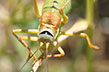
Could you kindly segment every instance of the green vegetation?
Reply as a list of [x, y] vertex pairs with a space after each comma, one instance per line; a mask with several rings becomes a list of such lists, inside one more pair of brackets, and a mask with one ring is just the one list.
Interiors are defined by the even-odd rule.
[[[38, 29], [38, 25], [40, 24], [40, 20], [36, 17], [33, 6], [33, 1], [31, 0], [1, 0], [0, 3], [0, 44], [0, 72], [18, 72], [18, 71], [25, 62], [27, 58], [28, 54], [27, 50], [23, 47], [23, 45], [11, 34], [12, 29]], [[48, 68], [49, 72], [100, 72], [101, 69], [104, 72], [106, 71], [109, 72], [108, 66], [109, 67], [108, 61], [105, 61], [104, 55], [102, 53], [104, 52], [105, 48], [102, 43], [101, 45], [103, 49], [102, 50], [104, 51], [97, 51], [93, 49], [92, 49], [88, 46], [87, 41], [83, 38], [73, 36], [75, 37], [69, 37], [60, 43], [66, 54], [64, 57], [60, 58], [50, 58], [48, 61]], [[70, 13], [69, 14], [69, 23], [65, 25], [66, 29], [67, 30], [68, 30], [67, 25], [71, 26], [70, 27], [77, 22], [78, 22], [79, 19], [83, 19], [87, 22], [88, 26], [88, 29], [86, 29], [81, 32], [84, 32], [88, 34], [90, 38], [92, 43], [95, 44], [99, 45], [100, 42], [103, 41], [104, 38], [98, 39], [96, 39], [97, 37], [99, 38], [98, 34], [99, 33], [100, 33], [99, 28], [95, 29], [94, 29], [95, 24], [94, 22], [95, 18], [94, 9], [94, 5], [95, 5], [97, 1], [95, 0], [72, 0], [72, 8]], [[32, 67], [33, 57], [25, 66], [22, 70], [21, 72], [29, 72], [31, 69]], [[35, 51], [38, 47], [39, 44], [35, 42], [31, 42], [27, 41], [28, 45], [30, 46], [31, 50]], [[46, 68], [46, 61], [44, 61], [43, 63], [42, 61], [42, 65], [39, 69], [39, 72], [45, 72]], [[38, 2], [40, 9], [44, 1], [42, 0], [37, 0]], [[30, 34], [19, 34], [19, 36], [24, 35], [32, 35]], [[104, 65], [97, 63], [101, 61], [99, 60], [102, 60], [102, 62]], [[40, 52], [36, 53], [37, 58]], [[99, 31], [97, 33], [95, 33], [96, 31], [95, 30]], [[105, 67], [102, 69], [100, 68]], [[94, 39], [93, 37], [94, 35]]]

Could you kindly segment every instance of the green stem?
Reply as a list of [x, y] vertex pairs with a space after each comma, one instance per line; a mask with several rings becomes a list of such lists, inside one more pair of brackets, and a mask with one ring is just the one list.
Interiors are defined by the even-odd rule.
[[[93, 27], [94, 19], [93, 21], [94, 15], [94, 0], [87, 0], [86, 5], [87, 9], [86, 7], [86, 15], [89, 27], [88, 31], [87, 29], [87, 34], [88, 34], [91, 40], [92, 40], [93, 32]], [[93, 56], [91, 48], [87, 45], [86, 47], [87, 47], [86, 51], [87, 65], [87, 70], [88, 68], [87, 72], [94, 72], [93, 65]]]

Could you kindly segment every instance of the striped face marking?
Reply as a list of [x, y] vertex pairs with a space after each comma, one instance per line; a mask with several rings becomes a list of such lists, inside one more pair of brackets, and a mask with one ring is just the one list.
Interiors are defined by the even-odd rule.
[[57, 1], [53, 1], [53, 3], [59, 3]]
[[53, 8], [59, 10], [59, 9], [54, 6], [54, 5], [50, 8]]

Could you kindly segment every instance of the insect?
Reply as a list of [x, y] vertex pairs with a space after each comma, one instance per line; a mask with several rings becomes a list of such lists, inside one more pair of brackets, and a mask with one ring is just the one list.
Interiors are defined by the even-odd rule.
[[[63, 25], [67, 24], [68, 20], [68, 16], [67, 15], [71, 8], [71, 0], [64, 0], [60, 2], [60, 0], [45, 0], [45, 2], [43, 6], [42, 13], [42, 15], [40, 12], [38, 8], [37, 1], [35, 0], [33, 0], [35, 11], [37, 17], [40, 18], [40, 24], [38, 30], [36, 29], [26, 29], [28, 30], [20, 29], [14, 29], [12, 32], [14, 36], [18, 39], [27, 50], [29, 53], [29, 58], [33, 57], [34, 58], [33, 67], [33, 72], [35, 72], [40, 65], [43, 59], [46, 58], [57, 57], [61, 57], [65, 55], [65, 52], [64, 51], [59, 44], [57, 40], [57, 39], [60, 35], [71, 36], [78, 36], [86, 38], [86, 40], [87, 40], [90, 47], [95, 49], [99, 49], [100, 48], [92, 44], [87, 34], [85, 33], [71, 33], [61, 32], [61, 30], [60, 30]], [[36, 42], [38, 41], [40, 46], [39, 50], [41, 50], [42, 54], [38, 59], [36, 57], [29, 47], [24, 40], [34, 41]], [[29, 33], [38, 34], [35, 37], [31, 36], [24, 36], [18, 37], [17, 33]], [[57, 50], [58, 50], [60, 54], [47, 54], [52, 51], [53, 47]]]

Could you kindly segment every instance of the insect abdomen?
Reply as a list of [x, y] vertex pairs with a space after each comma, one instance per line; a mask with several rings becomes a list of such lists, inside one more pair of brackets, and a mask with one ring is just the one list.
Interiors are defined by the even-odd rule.
[[[45, 4], [44, 2], [42, 13], [46, 12], [47, 11], [55, 12], [59, 14], [59, 9], [62, 8], [67, 1], [68, 0], [45, 0]], [[65, 8], [64, 11], [65, 15], [66, 14], [68, 13], [71, 7], [71, 0]]]

